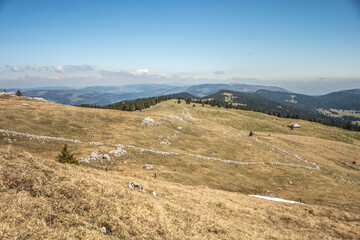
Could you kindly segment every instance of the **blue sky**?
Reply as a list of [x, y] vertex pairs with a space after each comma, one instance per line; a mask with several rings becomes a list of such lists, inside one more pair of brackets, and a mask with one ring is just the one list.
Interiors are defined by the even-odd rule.
[[278, 0], [249, 1], [211, 0], [168, 0], [164, 1], [136, 0], [103, 1], [81, 0], [74, 1], [36, 0], [0, 0], [0, 87], [74, 86], [103, 85], [116, 85], [132, 83], [155, 83], [184, 84], [234, 82], [283, 86], [293, 91], [314, 94], [349, 88], [360, 88], [360, 5], [358, 0], [304, 0], [300, 1]]

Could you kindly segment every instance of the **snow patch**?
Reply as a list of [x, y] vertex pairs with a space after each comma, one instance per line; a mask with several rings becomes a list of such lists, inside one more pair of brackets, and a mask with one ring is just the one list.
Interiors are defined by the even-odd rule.
[[302, 204], [300, 202], [287, 200], [280, 198], [272, 197], [257, 195], [249, 195], [249, 196], [263, 199], [273, 201], [287, 203], [296, 204], [294, 203], [298, 204]]

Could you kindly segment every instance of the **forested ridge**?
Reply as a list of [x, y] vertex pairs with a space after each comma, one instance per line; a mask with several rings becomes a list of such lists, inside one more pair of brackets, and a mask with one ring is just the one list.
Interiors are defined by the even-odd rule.
[[84, 107], [108, 109], [113, 109], [125, 111], [134, 111], [149, 108], [163, 101], [166, 101], [170, 99], [175, 99], [179, 102], [183, 99], [187, 104], [194, 103], [199, 103], [203, 105], [209, 105], [215, 107], [219, 107], [236, 109], [252, 111], [264, 113], [275, 116], [280, 117], [306, 120], [323, 124], [325, 125], [334, 126], [350, 130], [360, 131], [360, 127], [356, 124], [351, 123], [354, 119], [350, 117], [340, 118], [335, 118], [313, 111], [300, 108], [277, 102], [257, 94], [245, 93], [227, 90], [222, 90], [218, 92], [201, 98], [199, 98], [187, 93], [181, 93], [163, 96], [144, 98], [128, 101], [123, 101], [103, 106], [84, 104], [79, 107]]

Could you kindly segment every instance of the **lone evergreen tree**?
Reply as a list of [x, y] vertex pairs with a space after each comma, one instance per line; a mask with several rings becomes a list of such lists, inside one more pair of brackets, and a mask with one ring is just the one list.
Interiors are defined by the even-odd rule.
[[252, 129], [249, 134], [249, 137], [252, 137], [254, 135], [252, 131]]
[[17, 96], [22, 96], [22, 94], [20, 90], [17, 90], [16, 95]]
[[7, 92], [4, 88], [3, 92]]
[[78, 164], [78, 162], [71, 152], [69, 151], [66, 143], [65, 142], [64, 146], [61, 151], [61, 154], [60, 154], [56, 157], [59, 162], [64, 163]]

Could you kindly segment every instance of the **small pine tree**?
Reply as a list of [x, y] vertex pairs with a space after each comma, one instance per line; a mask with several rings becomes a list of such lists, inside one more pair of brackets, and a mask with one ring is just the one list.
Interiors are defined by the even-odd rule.
[[181, 99], [179, 98], [177, 102], [179, 105], [181, 103]]
[[66, 143], [65, 142], [64, 146], [61, 151], [61, 154], [60, 154], [56, 157], [59, 162], [64, 163], [78, 164], [78, 162], [71, 152], [69, 151]]
[[290, 126], [290, 130], [293, 130], [294, 129], [294, 125], [292, 123]]
[[249, 134], [249, 137], [252, 137], [254, 135], [252, 131], [252, 129]]
[[4, 88], [3, 92], [7, 92]]
[[17, 90], [16, 95], [17, 96], [22, 96], [22, 94], [20, 90]]
[[193, 104], [193, 108], [194, 107], [197, 105]]

